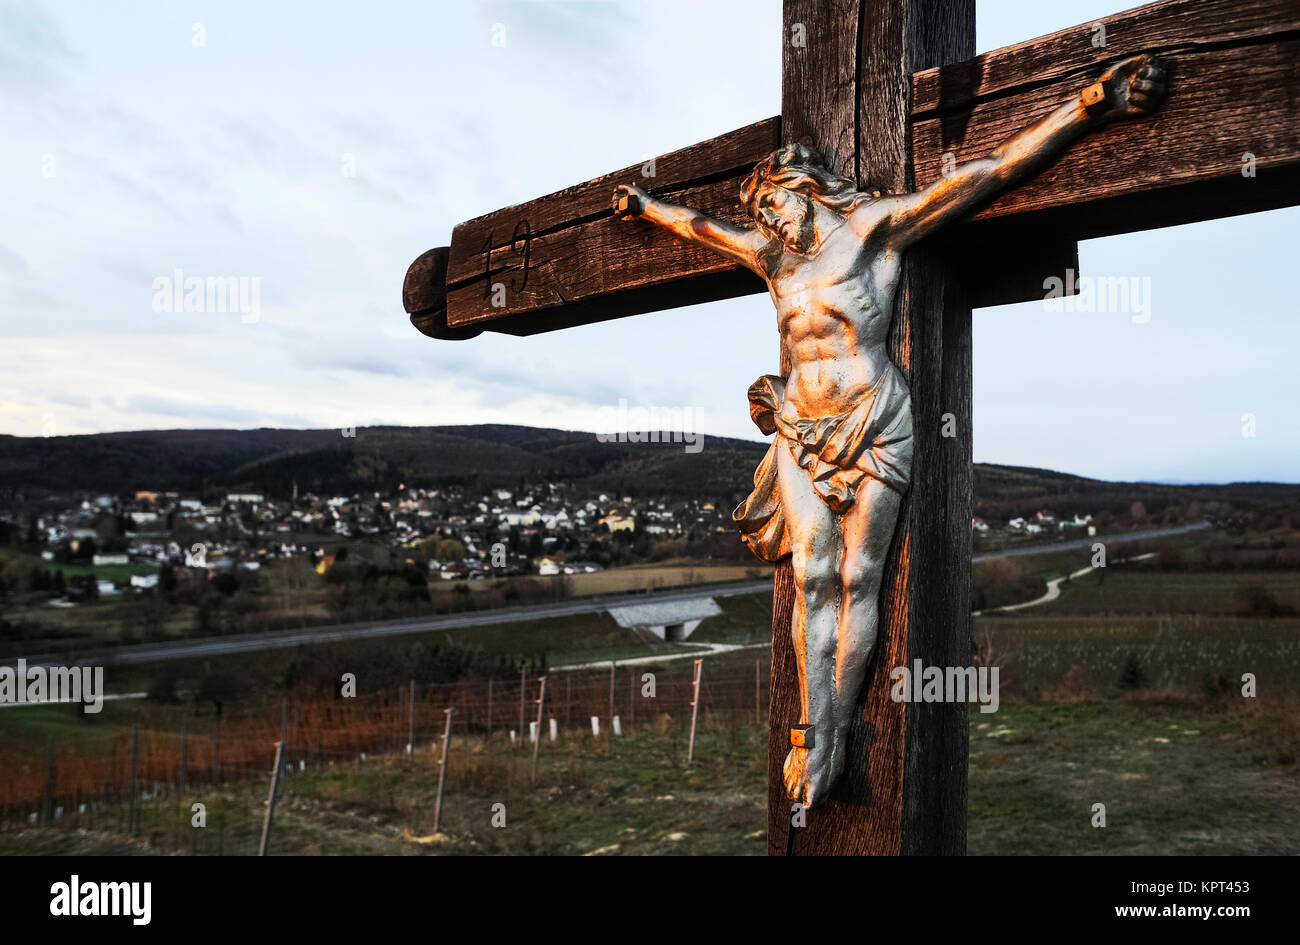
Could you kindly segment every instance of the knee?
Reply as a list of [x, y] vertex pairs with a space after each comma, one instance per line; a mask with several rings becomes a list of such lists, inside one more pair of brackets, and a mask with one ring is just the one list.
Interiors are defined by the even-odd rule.
[[844, 585], [856, 602], [869, 600], [874, 604], [881, 586], [886, 562], [883, 556], [867, 554], [856, 554], [846, 556], [840, 571], [840, 576]]
[[822, 558], [809, 558], [794, 561], [795, 581], [807, 607], [817, 607], [824, 606], [834, 601], [839, 591], [840, 577], [833, 563]]

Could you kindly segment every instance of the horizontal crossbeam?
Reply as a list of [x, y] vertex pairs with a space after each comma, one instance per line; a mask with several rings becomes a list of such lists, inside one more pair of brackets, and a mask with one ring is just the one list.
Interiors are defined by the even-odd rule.
[[[1300, 0], [1164, 0], [944, 67], [920, 72], [913, 77], [912, 152], [918, 188], [940, 178], [945, 161], [958, 163], [981, 156], [1078, 93], [1107, 63], [1145, 52], [1167, 55], [1173, 65], [1173, 86], [1167, 101], [1151, 120], [1108, 126], [1104, 133], [1084, 137], [1041, 174], [1004, 193], [974, 215], [973, 224], [1001, 224], [982, 228], [1060, 234], [1085, 239], [1300, 204]], [[1105, 47], [1092, 45], [1102, 34], [1104, 28]]]
[[[1155, 117], [1086, 136], [1044, 172], [995, 199], [948, 235], [971, 279], [970, 300], [974, 307], [1041, 297], [1042, 277], [1074, 266], [1076, 240], [1300, 204], [1300, 0], [1165, 0], [912, 76], [911, 151], [918, 188], [938, 180], [945, 167], [983, 155], [1072, 96], [1098, 75], [1104, 65], [1141, 52], [1163, 53], [1174, 61], [1173, 92]], [[614, 185], [634, 182], [652, 193], [730, 221], [748, 223], [738, 199], [739, 182], [781, 139], [780, 119], [774, 117], [655, 159], [651, 178], [639, 164], [529, 202], [478, 217], [455, 227], [450, 246], [424, 254], [408, 271], [403, 300], [416, 328], [437, 338], [469, 338], [485, 329], [526, 334], [763, 291], [760, 279], [698, 247], [676, 239], [661, 229], [614, 220], [609, 205]]]

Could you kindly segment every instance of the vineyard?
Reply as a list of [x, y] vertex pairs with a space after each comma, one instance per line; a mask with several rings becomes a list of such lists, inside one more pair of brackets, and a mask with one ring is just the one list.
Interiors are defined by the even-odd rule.
[[[541, 677], [524, 676], [510, 680], [467, 680], [438, 685], [410, 684], [387, 691], [327, 696], [297, 699], [291, 696], [199, 714], [191, 707], [145, 704], [104, 713], [103, 718], [84, 724], [85, 731], [37, 742], [7, 737], [0, 746], [0, 830], [65, 823], [73, 827], [117, 826], [131, 834], [154, 808], [167, 808], [205, 788], [267, 779], [273, 769], [277, 741], [285, 741], [282, 775], [287, 782], [308, 772], [361, 767], [403, 758], [425, 762], [442, 754], [442, 740], [450, 709], [453, 768], [460, 750], [502, 749], [528, 761], [532, 753], [530, 732], [538, 728]], [[686, 733], [691, 723], [694, 690], [691, 660], [647, 666], [609, 667], [548, 674], [537, 750], [543, 760], [559, 741], [592, 752], [611, 751], [610, 741], [643, 729]], [[702, 666], [698, 716], [700, 726], [712, 726], [720, 718], [766, 731], [767, 653], [760, 659], [736, 657]], [[79, 707], [62, 706], [68, 716]]]

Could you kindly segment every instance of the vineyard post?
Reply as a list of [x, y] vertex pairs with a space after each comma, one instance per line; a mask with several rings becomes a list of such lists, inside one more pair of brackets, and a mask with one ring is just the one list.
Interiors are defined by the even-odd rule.
[[533, 751], [531, 771], [531, 779], [534, 784], [537, 778], [537, 772], [539, 749], [542, 738], [541, 721], [542, 723], [547, 676], [541, 676], [539, 680], [540, 686], [537, 707], [536, 736], [533, 742]]
[[401, 705], [405, 698], [405, 687], [399, 687], [394, 705], [393, 720], [394, 725], [393, 732], [393, 749], [396, 750], [400, 747], [400, 727]]
[[40, 819], [42, 824], [49, 825], [54, 819], [55, 754], [54, 739], [51, 734], [47, 739], [47, 774], [45, 790]]
[[139, 725], [133, 723], [132, 746], [129, 774], [128, 834], [135, 835], [135, 820], [137, 785], [136, 781], [137, 775], [137, 765], [139, 741]]
[[258, 856], [266, 856], [272, 824], [274, 806], [276, 802], [283, 762], [284, 748], [284, 742], [276, 742], [275, 757], [260, 842]]
[[445, 727], [442, 739], [442, 749], [439, 776], [434, 815], [433, 833], [437, 834], [439, 830], [441, 811], [447, 766], [450, 743], [452, 720], [454, 709], [448, 708], [444, 710], [446, 717]]
[[414, 753], [414, 724], [415, 702], [415, 684], [412, 678], [409, 683], [408, 704], [408, 734], [407, 755], [413, 757]]
[[517, 731], [522, 735], [525, 730], [525, 700], [526, 680], [525, 670], [521, 665], [520, 676], [519, 715], [519, 723]]
[[182, 754], [180, 770], [179, 785], [180, 793], [183, 794], [187, 791], [188, 783], [188, 743], [190, 720], [190, 716], [188, 712], [183, 715], [182, 722]]
[[489, 742], [491, 741], [493, 718], [492, 714], [493, 692], [493, 687], [494, 681], [489, 678], [487, 692], [487, 738]]
[[221, 735], [222, 720], [220, 714], [218, 714], [215, 721], [215, 732], [213, 744], [212, 768], [211, 777], [214, 784], [219, 783], [220, 779], [220, 757]]
[[693, 699], [691, 703], [692, 711], [688, 751], [688, 766], [693, 763], [693, 751], [695, 742], [696, 726], [698, 712], [700, 688], [703, 659], [695, 659], [694, 664]]

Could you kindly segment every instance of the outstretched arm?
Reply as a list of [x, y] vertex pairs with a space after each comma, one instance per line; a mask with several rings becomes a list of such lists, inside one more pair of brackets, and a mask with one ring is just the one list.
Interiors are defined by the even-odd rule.
[[614, 190], [613, 200], [615, 215], [622, 219], [642, 219], [664, 227], [681, 239], [699, 244], [725, 257], [743, 265], [762, 276], [767, 276], [759, 255], [770, 240], [755, 229], [743, 227], [713, 218], [696, 210], [657, 200], [635, 185], [620, 185]]
[[1075, 99], [1064, 104], [1039, 123], [1011, 139], [983, 158], [972, 160], [918, 193], [876, 201], [873, 213], [869, 204], [860, 209], [878, 218], [882, 210], [887, 212], [894, 244], [902, 249], [1038, 170], [1081, 134], [1110, 120], [1141, 117], [1151, 113], [1160, 103], [1166, 91], [1166, 64], [1152, 56], [1138, 56], [1119, 63]]

